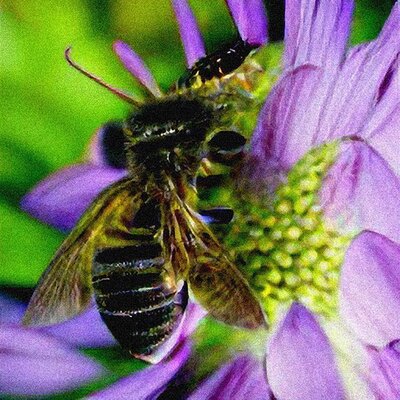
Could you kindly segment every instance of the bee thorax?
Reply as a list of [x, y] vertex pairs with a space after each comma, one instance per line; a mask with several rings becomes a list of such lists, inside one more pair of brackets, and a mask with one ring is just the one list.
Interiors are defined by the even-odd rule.
[[126, 143], [129, 168], [132, 176], [140, 176], [147, 182], [153, 177], [157, 180], [164, 175], [192, 175], [196, 172], [200, 159], [200, 152], [213, 121], [213, 109], [200, 100], [189, 98], [183, 95], [176, 95], [144, 105], [125, 122]]

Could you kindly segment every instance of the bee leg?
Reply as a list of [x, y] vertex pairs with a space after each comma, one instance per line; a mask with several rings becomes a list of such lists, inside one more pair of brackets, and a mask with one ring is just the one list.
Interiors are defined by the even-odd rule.
[[227, 207], [216, 207], [216, 208], [205, 210], [200, 210], [199, 213], [201, 216], [201, 218], [205, 223], [210, 224], [228, 224], [233, 218], [234, 214], [233, 210]]
[[224, 130], [216, 133], [210, 140], [207, 145], [208, 147], [208, 152], [207, 157], [210, 161], [220, 163], [226, 165], [231, 165], [235, 163], [241, 159], [243, 155], [243, 151], [246, 143], [246, 138], [237, 132], [233, 131], [228, 131]]
[[225, 182], [227, 178], [227, 174], [211, 174], [213, 175], [205, 176], [200, 176], [202, 175], [197, 176], [195, 181], [195, 185], [198, 191], [217, 188], [222, 186]]

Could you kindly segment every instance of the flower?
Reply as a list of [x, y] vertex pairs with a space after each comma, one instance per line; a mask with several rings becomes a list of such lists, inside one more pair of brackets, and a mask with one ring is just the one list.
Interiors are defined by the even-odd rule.
[[[243, 256], [250, 281], [260, 294], [266, 311], [273, 320], [278, 319], [283, 306], [290, 306], [270, 339], [266, 355], [267, 384], [261, 377], [262, 361], [247, 354], [238, 357], [213, 374], [192, 394], [192, 398], [215, 397], [222, 393], [238, 399], [247, 396], [289, 399], [399, 398], [397, 369], [400, 361], [397, 341], [400, 337], [398, 318], [399, 292], [399, 209], [397, 205], [400, 192], [398, 153], [395, 146], [400, 119], [399, 72], [399, 53], [400, 7], [397, 1], [382, 31], [375, 41], [346, 50], [353, 7], [352, 0], [286, 0], [284, 71], [262, 108], [253, 136], [247, 163], [242, 166], [243, 179], [260, 194], [260, 203], [238, 203], [239, 227], [226, 236], [226, 245]], [[124, 175], [124, 160], [115, 156], [110, 144], [118, 143], [118, 126], [106, 125], [95, 135], [89, 162], [63, 170], [37, 186], [23, 201], [22, 207], [37, 218], [66, 230], [70, 229], [90, 202], [103, 188]], [[260, 44], [267, 40], [261, 2], [227, 2], [242, 37]], [[189, 66], [205, 54], [195, 21], [185, 1], [173, 1]], [[159, 96], [160, 91], [150, 73], [134, 52], [123, 43], [117, 42], [114, 48], [128, 70], [154, 95]], [[149, 378], [144, 371], [140, 376], [134, 375], [103, 392], [109, 399]], [[332, 344], [336, 346], [353, 346], [350, 353], [347, 349], [342, 363]], [[173, 372], [180, 365], [179, 357], [170, 361]], [[341, 319], [337, 318], [335, 300], [338, 294]], [[265, 200], [271, 199], [267, 210]], [[251, 395], [254, 384], [258, 390]], [[159, 371], [155, 365], [150, 371]]]
[[212, 377], [203, 383], [187, 398], [191, 400], [195, 400], [221, 398], [236, 400], [249, 398], [250, 399], [259, 400], [272, 399], [272, 394], [265, 379], [265, 374], [261, 364], [249, 354], [244, 353], [237, 356], [232, 360], [221, 367], [218, 371], [214, 373]]
[[0, 391], [7, 394], [24, 395], [44, 395], [69, 390], [84, 383], [101, 377], [103, 373], [101, 366], [52, 338], [34, 331], [13, 326], [1, 325], [0, 330], [0, 346], [1, 350], [0, 357]]
[[[52, 335], [47, 332], [20, 327], [19, 322], [25, 307], [21, 304], [0, 294], [0, 305], [2, 312], [0, 319], [0, 393], [3, 394], [24, 396], [29, 395], [48, 395], [62, 391], [70, 390], [85, 383], [104, 376], [105, 370], [96, 362], [81, 354], [67, 343], [59, 338], [73, 336], [72, 341], [78, 342], [82, 327], [77, 324], [75, 329], [71, 329], [71, 323], [67, 321], [66, 330]], [[85, 323], [89, 322], [91, 326], [96, 326], [91, 319]]]
[[187, 343], [179, 347], [172, 358], [159, 364], [154, 365], [131, 376], [122, 379], [113, 385], [97, 393], [93, 394], [87, 398], [102, 400], [119, 398], [120, 399], [130, 399], [133, 395], [138, 399], [156, 398], [165, 388], [171, 380], [178, 372], [188, 359], [190, 352], [190, 345]]
[[392, 400], [397, 399], [400, 392], [400, 378], [399, 374], [400, 368], [399, 340], [391, 342], [384, 347], [380, 349], [373, 347], [369, 347], [370, 364], [369, 362], [370, 374], [370, 382], [371, 388], [378, 399], [385, 399]]
[[[271, 92], [261, 112], [252, 143], [253, 164], [259, 168], [253, 175], [256, 179], [267, 181], [271, 173], [284, 177], [276, 192], [276, 200], [273, 206], [274, 228], [281, 222], [283, 239], [273, 237], [274, 229], [268, 235], [273, 244], [274, 266], [267, 272], [256, 274], [260, 285], [266, 296], [273, 294], [274, 279], [280, 283], [281, 301], [298, 299], [320, 314], [328, 314], [336, 296], [335, 283], [339, 279], [339, 309], [342, 320], [336, 320], [341, 337], [332, 338], [337, 346], [342, 342], [350, 342], [354, 348], [348, 350], [344, 364], [350, 364], [358, 380], [354, 383], [346, 369], [342, 384], [336, 375], [336, 367], [326, 339], [320, 342], [326, 350], [316, 350], [317, 340], [304, 346], [301, 333], [310, 329], [309, 339], [320, 329], [307, 313], [297, 306], [292, 306], [271, 343], [267, 358], [268, 381], [274, 394], [279, 398], [345, 398], [342, 385], [346, 382], [347, 395], [364, 398], [360, 393], [379, 398], [398, 398], [400, 393], [394, 383], [395, 367], [399, 354], [388, 344], [400, 336], [397, 311], [399, 299], [398, 261], [400, 216], [397, 201], [399, 194], [399, 166], [393, 143], [400, 122], [399, 61], [400, 47], [397, 39], [400, 28], [400, 7], [397, 1], [377, 40], [346, 50], [353, 1], [286, 1], [284, 70], [280, 80]], [[300, 285], [288, 272], [293, 266], [301, 280]], [[371, 345], [377, 348], [371, 362], [371, 351], [365, 352]], [[302, 250], [287, 245], [293, 238]], [[328, 335], [333, 336], [333, 329], [327, 329]], [[325, 376], [329, 364], [330, 378]], [[312, 393], [307, 393], [307, 388], [314, 388]], [[359, 348], [359, 359], [354, 355]], [[290, 223], [284, 226], [285, 217]], [[304, 372], [300, 373], [300, 361]]]

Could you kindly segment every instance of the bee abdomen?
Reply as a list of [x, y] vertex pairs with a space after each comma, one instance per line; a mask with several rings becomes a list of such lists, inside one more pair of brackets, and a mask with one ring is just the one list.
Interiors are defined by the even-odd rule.
[[174, 313], [175, 304], [172, 301], [168, 304], [164, 304], [157, 307], [151, 307], [139, 310], [131, 311], [113, 311], [105, 309], [100, 309], [103, 319], [113, 322], [118, 321], [119, 326], [123, 326], [133, 333], [136, 331], [142, 332], [157, 328], [163, 327], [165, 324], [169, 324]]
[[215, 77], [221, 78], [225, 75], [229, 74], [241, 66], [244, 61], [251, 51], [257, 47], [249, 44], [249, 43], [239, 39], [232, 43], [226, 45], [214, 52], [198, 60], [178, 81], [178, 87], [191, 87], [196, 80], [196, 77], [200, 77], [201, 81], [205, 82]]
[[94, 261], [92, 279], [97, 305], [102, 318], [113, 335], [121, 345], [135, 355], [148, 355], [170, 334], [179, 320], [185, 306], [176, 301], [176, 292], [164, 282], [163, 271], [164, 260], [162, 256], [162, 247], [157, 243], [150, 243], [134, 246], [103, 249], [97, 252]]
[[147, 288], [140, 290], [127, 290], [116, 292], [112, 292], [104, 294], [97, 294], [97, 301], [99, 306], [105, 310], [112, 312], [130, 313], [134, 314], [137, 313], [141, 313], [147, 310], [151, 311], [152, 309], [156, 310], [164, 305], [169, 305], [173, 299], [173, 294], [164, 294], [161, 286], [154, 288]]
[[161, 344], [164, 340], [168, 338], [173, 331], [175, 326], [175, 321], [173, 318], [164, 324], [145, 329], [141, 327], [139, 328], [131, 324], [131, 319], [127, 316], [117, 315], [119, 316], [104, 314], [102, 317], [107, 326], [123, 348], [127, 349], [132, 355], [138, 356], [143, 355], [145, 356], [151, 354], [154, 349]]

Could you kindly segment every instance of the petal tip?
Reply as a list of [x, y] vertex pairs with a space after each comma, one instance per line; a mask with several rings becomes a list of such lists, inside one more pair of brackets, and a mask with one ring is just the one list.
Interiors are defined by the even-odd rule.
[[225, 0], [241, 37], [245, 41], [251, 45], [257, 47], [264, 45], [268, 39], [268, 34], [266, 12], [263, 1], [261, 0]]
[[179, 28], [179, 30], [186, 57], [186, 61], [189, 68], [193, 66], [199, 59], [204, 57], [206, 54], [204, 42], [194, 15], [187, 1], [185, 0], [172, 0], [172, 5]]
[[157, 83], [152, 74], [144, 62], [138, 54], [126, 43], [121, 40], [114, 41], [112, 46], [113, 50], [124, 66], [138, 82], [154, 96], [159, 98], [161, 95], [161, 91], [157, 84]]

